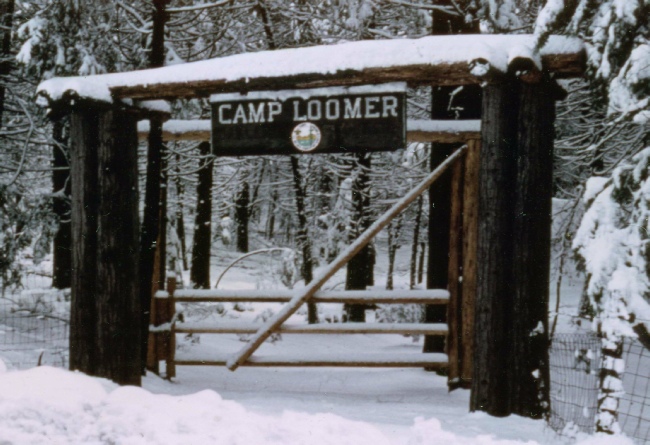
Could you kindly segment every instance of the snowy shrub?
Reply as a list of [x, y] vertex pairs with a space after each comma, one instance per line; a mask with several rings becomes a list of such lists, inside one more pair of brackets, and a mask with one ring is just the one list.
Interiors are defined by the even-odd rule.
[[[378, 305], [376, 312], [376, 320], [381, 323], [420, 323], [424, 318], [424, 306], [419, 304], [387, 304], [385, 305]], [[420, 336], [418, 334], [412, 335], [407, 333], [404, 337], [412, 337], [414, 343], [415, 342], [419, 341]]]
[[624, 337], [637, 337], [633, 328], [636, 323], [643, 323], [647, 329], [650, 325], [650, 262], [650, 233], [650, 146], [634, 156], [631, 163], [619, 166], [613, 173], [611, 179], [593, 178], [588, 182], [585, 192], [585, 199], [587, 208], [573, 245], [586, 273], [586, 293], [594, 315], [594, 327], [602, 337], [601, 389], [597, 422], [597, 428], [601, 431], [616, 433], [620, 431], [616, 415], [620, 398], [623, 392], [621, 376], [624, 370], [622, 351]]
[[650, 219], [650, 146], [634, 157], [631, 164], [625, 164], [615, 170], [611, 179], [593, 178], [589, 181], [585, 193], [587, 208], [573, 245], [587, 275], [586, 291], [596, 316], [596, 327], [606, 334], [633, 336], [632, 326], [638, 319], [650, 328], [650, 281], [648, 277], [650, 252], [649, 238]]
[[[267, 308], [256, 316], [253, 321], [258, 322], [264, 323], [273, 317], [274, 313], [271, 309]], [[274, 343], [282, 339], [281, 334], [276, 332], [272, 334], [268, 339], [267, 342]], [[249, 342], [252, 335], [246, 334], [239, 334], [238, 337], [240, 341], [245, 342]]]

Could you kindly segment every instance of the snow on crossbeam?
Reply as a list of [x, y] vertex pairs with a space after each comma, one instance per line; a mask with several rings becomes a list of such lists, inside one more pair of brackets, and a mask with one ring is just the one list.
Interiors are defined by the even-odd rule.
[[[424, 120], [408, 119], [407, 124], [407, 142], [423, 142], [458, 143], [480, 138], [480, 120]], [[163, 123], [163, 140], [168, 141], [209, 141], [211, 137], [211, 120], [169, 120]], [[138, 122], [138, 133], [139, 139], [144, 140], [149, 136], [150, 124], [148, 120]]]
[[539, 51], [535, 50], [535, 38], [531, 35], [454, 35], [450, 36], [433, 36], [417, 39], [401, 39], [351, 42], [342, 44], [240, 54], [221, 58], [132, 72], [50, 79], [41, 83], [37, 90], [42, 105], [52, 106], [57, 102], [80, 98], [111, 103], [115, 99], [146, 99], [202, 97], [215, 93], [383, 83], [395, 81], [406, 81], [413, 85], [457, 85], [478, 83], [481, 77], [494, 73], [505, 73], [515, 61], [518, 68], [523, 60], [531, 61], [528, 66], [551, 72], [557, 77], [575, 77], [583, 75], [586, 57], [583, 43], [578, 39], [553, 35]]
[[[348, 354], [306, 354], [302, 353], [298, 355], [280, 354], [272, 356], [251, 356], [239, 366], [258, 367], [381, 367], [423, 367], [431, 369], [443, 368], [448, 366], [448, 358], [446, 354], [436, 353], [415, 354], [411, 353], [373, 353], [356, 354], [352, 357]], [[174, 361], [175, 365], [183, 366], [188, 365], [222, 366], [226, 364], [227, 356], [213, 356], [209, 358], [203, 358], [179, 355], [178, 359]]]
[[[443, 323], [321, 323], [317, 324], [283, 324], [277, 332], [283, 334], [373, 334], [430, 335], [447, 335], [448, 331], [447, 325]], [[213, 323], [204, 322], [192, 323], [175, 323], [174, 332], [185, 334], [252, 334], [256, 332], [262, 327], [262, 323], [247, 323], [233, 321]], [[160, 332], [160, 326], [153, 329]], [[167, 330], [172, 329], [168, 323]]]
[[[431, 289], [427, 290], [392, 290], [324, 291], [317, 291], [310, 301], [318, 303], [381, 304], [447, 304], [449, 300], [449, 291], [442, 289]], [[296, 295], [296, 291], [286, 290], [215, 290], [184, 289], [175, 291], [173, 295], [174, 300], [180, 302], [288, 302]], [[155, 298], [168, 298], [169, 294], [164, 291], [159, 291], [155, 294]]]

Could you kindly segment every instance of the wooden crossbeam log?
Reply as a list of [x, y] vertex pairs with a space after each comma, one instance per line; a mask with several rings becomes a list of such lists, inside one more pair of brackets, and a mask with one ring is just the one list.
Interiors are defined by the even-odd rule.
[[[337, 45], [328, 45], [240, 54], [214, 59], [126, 73], [114, 73], [92, 76], [48, 79], [39, 85], [37, 93], [50, 108], [55, 108], [60, 101], [64, 104], [81, 99], [109, 103], [123, 99], [141, 100], [204, 97], [216, 93], [361, 85], [405, 81], [412, 86], [425, 85], [447, 85], [454, 86], [481, 83], [492, 76], [514, 71], [516, 75], [528, 75], [530, 66], [536, 71], [552, 73], [555, 78], [571, 78], [583, 75], [586, 64], [586, 50], [580, 39], [551, 35], [542, 48], [537, 49], [535, 35], [455, 35], [450, 36], [431, 36], [418, 39], [404, 39], [350, 42]], [[541, 76], [526, 76], [534, 82]]]

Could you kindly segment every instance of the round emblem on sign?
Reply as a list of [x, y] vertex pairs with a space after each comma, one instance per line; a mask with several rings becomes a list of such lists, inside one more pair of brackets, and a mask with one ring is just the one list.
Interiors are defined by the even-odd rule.
[[292, 131], [291, 138], [293, 145], [299, 150], [305, 152], [313, 151], [319, 144], [321, 140], [321, 131], [316, 125], [310, 122], [304, 122], [297, 125]]

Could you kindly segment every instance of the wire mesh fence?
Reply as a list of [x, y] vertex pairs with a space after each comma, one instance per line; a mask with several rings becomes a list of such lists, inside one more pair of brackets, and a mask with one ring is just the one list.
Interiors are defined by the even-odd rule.
[[26, 369], [40, 364], [61, 367], [68, 367], [69, 304], [70, 296], [69, 291], [37, 290], [30, 290], [15, 294], [3, 296], [0, 300], [0, 357], [8, 367], [16, 369]]
[[[600, 357], [601, 340], [593, 333], [580, 334], [559, 334], [554, 337], [550, 348], [551, 404], [549, 423], [550, 427], [564, 436], [574, 437], [579, 433], [593, 434], [595, 429], [599, 389]], [[643, 444], [650, 444], [650, 350], [638, 340], [629, 338], [625, 340], [623, 357], [626, 365], [623, 377], [623, 385], [625, 393], [620, 400], [618, 415], [619, 423], [623, 432], [628, 436]]]
[[637, 339], [625, 339], [623, 356], [626, 366], [623, 378], [623, 385], [625, 392], [620, 401], [619, 410], [619, 422], [623, 431], [629, 436], [645, 444], [650, 444], [650, 349]]

